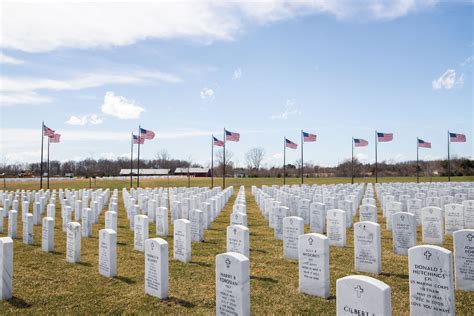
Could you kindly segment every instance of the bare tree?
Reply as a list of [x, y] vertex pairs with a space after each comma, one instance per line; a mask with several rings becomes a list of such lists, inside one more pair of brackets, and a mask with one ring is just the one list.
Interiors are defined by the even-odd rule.
[[171, 156], [170, 155], [166, 149], [163, 149], [156, 154], [156, 159], [159, 161], [167, 161], [171, 160]]
[[264, 158], [265, 153], [264, 149], [260, 147], [256, 147], [249, 150], [246, 154], [246, 158], [247, 164], [249, 169], [252, 169], [258, 171]]
[[225, 150], [225, 162], [224, 159], [224, 149], [217, 151], [216, 156], [217, 161], [218, 165], [218, 172], [221, 172], [224, 164], [225, 166], [226, 173], [228, 173], [233, 166], [232, 158], [234, 156], [232, 152], [226, 149]]

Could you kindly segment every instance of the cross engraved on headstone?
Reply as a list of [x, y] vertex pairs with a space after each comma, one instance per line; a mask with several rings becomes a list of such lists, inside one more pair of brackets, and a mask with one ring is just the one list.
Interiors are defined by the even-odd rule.
[[228, 269], [230, 266], [231, 262], [229, 258], [226, 258], [225, 262]]
[[405, 217], [404, 215], [401, 215], [401, 220], [404, 221]]
[[357, 296], [359, 299], [364, 291], [364, 289], [359, 285], [353, 289], [356, 291], [357, 295]]
[[466, 236], [469, 241], [472, 241], [474, 239], [474, 235], [470, 234], [469, 234]]
[[311, 236], [308, 240], [308, 241], [311, 246], [314, 240], [313, 240]]
[[426, 258], [426, 260], [430, 260], [431, 255], [432, 256], [431, 252], [427, 250], [428, 251], [425, 251], [424, 255]]

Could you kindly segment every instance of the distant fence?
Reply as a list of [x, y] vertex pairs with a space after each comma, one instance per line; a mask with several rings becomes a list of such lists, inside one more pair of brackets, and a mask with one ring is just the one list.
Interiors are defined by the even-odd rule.
[[[28, 178], [5, 178], [5, 181], [9, 183], [18, 182], [39, 182], [41, 178], [37, 177], [32, 177]], [[174, 178], [187, 178], [187, 176], [177, 175], [172, 175], [148, 176], [140, 175], [140, 179], [158, 179], [163, 178], [161, 179]], [[86, 180], [91, 178], [79, 177], [51, 177], [49, 182], [58, 181], [69, 181]], [[94, 179], [98, 181], [123, 180], [129, 180], [131, 176], [111, 176], [109, 177], [97, 177]], [[47, 181], [47, 177], [43, 177], [43, 181]], [[194, 178], [194, 175], [189, 177]], [[135, 178], [137, 176], [132, 176]]]

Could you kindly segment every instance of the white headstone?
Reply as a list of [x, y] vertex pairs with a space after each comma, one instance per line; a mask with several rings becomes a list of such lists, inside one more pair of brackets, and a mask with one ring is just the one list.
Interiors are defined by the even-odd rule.
[[237, 212], [232, 212], [234, 213], [230, 214], [230, 225], [236, 225], [247, 226], [247, 215], [243, 213]]
[[372, 315], [391, 316], [392, 314], [391, 297], [391, 288], [383, 282], [367, 276], [359, 275], [350, 275], [337, 280], [336, 283], [336, 311], [337, 315]]
[[247, 227], [240, 225], [231, 225], [227, 227], [227, 252], [234, 252], [242, 254], [248, 258], [249, 258], [249, 230]]
[[33, 215], [30, 213], [26, 213], [24, 217], [23, 218], [23, 243], [31, 245], [32, 243], [33, 245], [33, 236], [34, 238], [33, 229]]
[[144, 250], [144, 246], [145, 242], [148, 238], [149, 229], [148, 216], [144, 215], [135, 215], [134, 224], [134, 250], [140, 251], [143, 252]]
[[216, 315], [250, 315], [250, 268], [249, 259], [240, 253], [227, 252], [227, 253], [216, 255]]
[[379, 222], [377, 220], [377, 207], [374, 205], [369, 204], [365, 204], [360, 206], [359, 213], [360, 217], [360, 221], [370, 221], [375, 223]]
[[13, 239], [17, 238], [17, 219], [18, 215], [17, 211], [13, 210], [10, 210], [8, 213], [8, 236]]
[[114, 230], [105, 228], [99, 231], [99, 273], [106, 277], [115, 277], [117, 274], [117, 234]]
[[145, 243], [145, 293], [158, 298], [163, 299], [168, 298], [168, 243], [164, 240], [160, 238], [154, 238], [150, 239], [147, 239]]
[[411, 213], [405, 212], [398, 212], [392, 215], [392, 232], [393, 248], [394, 254], [406, 256], [408, 255], [408, 249], [412, 247], [416, 246], [417, 236], [416, 229], [417, 227], [415, 215]]
[[165, 207], [158, 207], [156, 210], [156, 234], [159, 236], [167, 236], [168, 234], [168, 209]]
[[299, 235], [298, 245], [299, 259], [299, 291], [307, 294], [321, 297], [325, 299], [329, 297], [330, 291], [329, 255], [329, 242], [327, 237], [323, 235], [315, 233]]
[[332, 209], [327, 211], [327, 236], [329, 240], [329, 244], [332, 246], [345, 247], [346, 243], [346, 216], [344, 211], [337, 209]]
[[81, 225], [76, 222], [70, 222], [67, 227], [67, 231], [66, 254], [66, 260], [71, 263], [80, 262], [81, 248]]
[[474, 291], [474, 229], [465, 229], [456, 231], [453, 233], [454, 251], [455, 280], [455, 284], [457, 289], [469, 291]]
[[422, 239], [424, 244], [428, 244], [441, 245], [444, 243], [444, 218], [442, 210], [438, 207], [426, 207], [422, 209]]
[[283, 238], [283, 219], [288, 216], [289, 210], [287, 207], [281, 206], [275, 209], [274, 210], [274, 233], [275, 239], [280, 240], [284, 239]]
[[381, 245], [381, 232], [380, 225], [376, 223], [368, 221], [366, 222], [359, 222], [354, 225], [354, 249], [355, 271], [372, 273], [376, 274], [380, 274], [382, 270]]
[[314, 233], [324, 233], [326, 230], [326, 207], [324, 203], [316, 202], [314, 202], [310, 204], [310, 231]]
[[174, 255], [174, 259], [187, 263], [191, 261], [191, 222], [186, 219], [178, 219], [174, 221], [174, 243], [173, 247]]
[[52, 252], [54, 249], [54, 218], [50, 217], [44, 217], [42, 221], [42, 251], [47, 252]]
[[410, 312], [411, 315], [455, 315], [455, 305], [452, 266], [452, 256], [451, 251], [438, 246], [426, 245], [421, 245], [410, 248], [408, 252], [409, 274]]
[[197, 209], [193, 209], [189, 211], [189, 219], [191, 223], [191, 240], [194, 242], [199, 242], [203, 241], [204, 237], [203, 231], [204, 231], [202, 220], [203, 216], [203, 212]]
[[302, 199], [298, 201], [298, 203], [297, 216], [303, 219], [304, 220], [304, 224], [310, 224], [310, 203], [311, 201], [307, 199]]
[[299, 236], [304, 234], [304, 221], [301, 217], [293, 216], [283, 218], [283, 253], [284, 257], [289, 259], [298, 260], [298, 242]]
[[462, 203], [465, 208], [464, 211], [464, 227], [467, 229], [474, 229], [474, 200], [467, 200]]
[[453, 203], [451, 204], [447, 204], [444, 206], [445, 212], [444, 210], [445, 218], [445, 231], [446, 235], [452, 236], [453, 232], [459, 230], [464, 229], [464, 206], [461, 204], [457, 204]]
[[82, 236], [85, 237], [91, 237], [92, 235], [92, 229], [93, 215], [93, 211], [89, 208], [84, 208], [82, 212]]
[[0, 237], [0, 290], [1, 300], [7, 300], [12, 298], [12, 292], [13, 270], [13, 240], [9, 237]]

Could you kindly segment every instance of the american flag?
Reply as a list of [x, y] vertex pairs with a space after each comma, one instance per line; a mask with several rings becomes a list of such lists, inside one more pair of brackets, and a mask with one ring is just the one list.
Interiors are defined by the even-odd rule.
[[238, 142], [240, 139], [240, 134], [235, 132], [232, 132], [225, 130], [226, 139], [227, 141], [231, 141]]
[[423, 140], [419, 139], [418, 140], [418, 147], [427, 148], [431, 148], [431, 142], [427, 142]]
[[142, 136], [133, 135], [133, 144], [144, 144], [144, 142], [145, 138]]
[[317, 135], [308, 133], [303, 131], [302, 134], [303, 132], [303, 141], [306, 142], [312, 142], [316, 141], [317, 137]]
[[224, 142], [220, 140], [215, 137], [213, 137], [213, 144], [216, 146], [224, 147], [222, 146], [224, 146]]
[[453, 133], [450, 132], [449, 134], [450, 138], [450, 142], [466, 142], [466, 138], [465, 134]]
[[377, 132], [378, 142], [388, 142], [393, 140], [393, 133], [383, 133]]
[[154, 138], [155, 137], [155, 133], [153, 131], [144, 129], [142, 128], [140, 128], [140, 136], [144, 137], [144, 139], [150, 140]]
[[49, 136], [49, 142], [52, 143], [59, 143], [60, 141], [61, 134], [58, 134], [54, 133], [54, 134]]
[[54, 132], [56, 132], [52, 129], [43, 124], [43, 136], [50, 136], [54, 135]]
[[360, 139], [354, 138], [354, 146], [357, 147], [364, 147], [368, 146], [368, 141], [364, 140], [365, 139]]
[[285, 146], [292, 149], [297, 149], [297, 144], [285, 138]]

